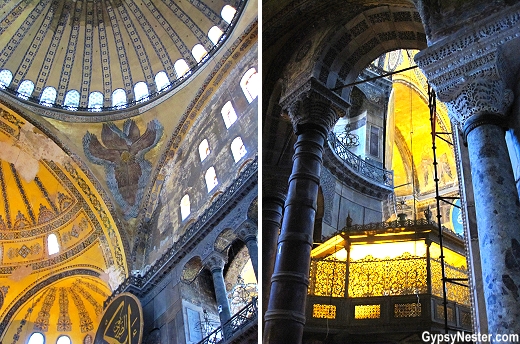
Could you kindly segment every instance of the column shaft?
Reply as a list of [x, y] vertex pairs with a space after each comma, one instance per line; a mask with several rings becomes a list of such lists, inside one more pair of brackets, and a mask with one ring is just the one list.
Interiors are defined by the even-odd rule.
[[486, 308], [488, 316], [488, 332], [494, 334], [520, 333], [520, 307], [518, 307], [520, 279], [520, 204], [504, 135], [504, 130], [495, 124], [482, 124], [469, 132], [467, 138], [478, 227], [478, 232]]
[[221, 325], [222, 327], [231, 317], [230, 309], [227, 295], [226, 288], [222, 268], [213, 268], [211, 270], [215, 292], [217, 304], [219, 308], [219, 314]]
[[262, 208], [263, 223], [262, 230], [262, 242], [263, 260], [262, 269], [263, 273], [262, 284], [262, 298], [263, 312], [267, 311], [271, 285], [271, 277], [273, 273], [277, 246], [282, 216], [283, 204], [283, 200], [276, 198], [264, 198]]
[[258, 282], [258, 244], [256, 236], [251, 236], [247, 238], [246, 239], [246, 247], [248, 248], [248, 252], [252, 263], [256, 279], [257, 279]]
[[320, 173], [322, 164], [323, 147], [326, 137], [326, 133], [323, 127], [308, 125], [299, 133], [295, 148], [292, 173], [289, 180], [289, 186], [281, 232], [279, 239], [276, 261], [272, 278], [269, 305], [265, 317], [264, 343], [301, 343], [302, 339], [305, 320], [305, 308], [308, 284], [313, 232]]

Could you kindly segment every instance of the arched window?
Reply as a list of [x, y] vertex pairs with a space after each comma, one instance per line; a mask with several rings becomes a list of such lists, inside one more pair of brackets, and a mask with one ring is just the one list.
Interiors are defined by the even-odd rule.
[[258, 95], [259, 81], [258, 74], [255, 68], [251, 68], [244, 74], [241, 80], [240, 85], [249, 103], [251, 103]]
[[63, 106], [67, 107], [70, 109], [76, 108], [79, 106], [79, 102], [80, 96], [79, 92], [75, 90], [71, 90], [66, 93], [64, 101]]
[[189, 70], [190, 69], [188, 65], [185, 60], [181, 59], [179, 59], [174, 63], [174, 67], [177, 77], [178, 78], [179, 78], [186, 74]]
[[170, 85], [170, 83], [167, 74], [163, 71], [161, 71], [157, 73], [155, 77], [155, 83], [158, 91], [160, 91]]
[[232, 20], [236, 12], [236, 9], [229, 5], [225, 5], [222, 10], [221, 12], [221, 16], [227, 23], [231, 23]]
[[45, 340], [45, 338], [43, 334], [38, 332], [33, 332], [35, 333], [32, 333], [28, 340], [27, 344], [44, 344]]
[[0, 72], [0, 87], [4, 88], [7, 87], [8, 87], [12, 80], [13, 76], [10, 70], [5, 69], [1, 71]]
[[207, 52], [204, 47], [200, 44], [196, 44], [193, 48], [192, 50], [192, 54], [198, 63], [199, 62], [207, 55]]
[[223, 107], [221, 111], [222, 116], [224, 120], [226, 128], [228, 128], [237, 120], [237, 116], [235, 111], [231, 103], [231, 101], [228, 101]]
[[181, 220], [183, 221], [189, 216], [190, 212], [190, 202], [189, 195], [187, 194], [185, 194], [181, 200], [180, 204], [181, 216]]
[[208, 36], [211, 41], [216, 45], [220, 39], [223, 33], [220, 28], [216, 27], [218, 26], [212, 26], [208, 32]]
[[209, 144], [206, 138], [199, 144], [199, 153], [201, 162], [205, 160], [205, 158], [209, 155], [210, 151]]
[[71, 344], [71, 341], [69, 337], [65, 335], [60, 335], [62, 336], [58, 337], [56, 344]]
[[247, 152], [242, 140], [241, 137], [237, 137], [232, 141], [231, 145], [231, 149], [235, 162], [238, 162]]
[[88, 107], [92, 109], [101, 109], [103, 106], [103, 94], [100, 92], [96, 91], [90, 93], [88, 103]]
[[148, 88], [146, 84], [146, 83], [141, 81], [141, 82], [136, 83], [134, 87], [135, 100], [138, 101], [140, 101], [147, 100], [149, 95]]
[[126, 94], [125, 90], [124, 90], [120, 88], [115, 90], [114, 90], [112, 94], [112, 106], [115, 107], [119, 107], [125, 105], [126, 105], [127, 101]]
[[48, 249], [48, 254], [51, 255], [58, 253], [60, 250], [57, 237], [56, 234], [52, 233], [51, 235], [50, 233], [47, 239]]
[[26, 99], [31, 96], [34, 89], [34, 84], [32, 81], [28, 80], [25, 80], [21, 82], [18, 88], [19, 97], [25, 99]]
[[40, 103], [44, 105], [49, 105], [54, 104], [55, 100], [56, 100], [57, 92], [55, 88], [49, 86], [44, 89], [41, 94], [40, 99]]
[[210, 167], [206, 172], [205, 177], [206, 182], [208, 191], [209, 193], [218, 183], [218, 182], [214, 167]]

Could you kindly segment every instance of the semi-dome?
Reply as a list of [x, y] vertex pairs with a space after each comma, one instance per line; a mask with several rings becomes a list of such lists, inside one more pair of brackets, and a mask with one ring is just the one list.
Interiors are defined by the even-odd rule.
[[150, 0], [142, 2], [131, 0], [52, 0], [34, 2], [17, 0], [0, 3], [0, 87], [21, 101], [43, 107], [38, 112], [45, 116], [63, 119], [72, 116], [103, 117], [104, 114], [148, 103], [185, 83], [189, 77], [205, 64], [219, 48], [228, 35], [244, 6], [245, 0], [226, 1], [222, 0]]

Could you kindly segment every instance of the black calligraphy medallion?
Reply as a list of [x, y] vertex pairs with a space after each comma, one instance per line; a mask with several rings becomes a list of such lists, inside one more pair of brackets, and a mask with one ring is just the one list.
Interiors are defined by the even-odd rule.
[[122, 293], [115, 298], [108, 306], [104, 313], [98, 328], [95, 339], [95, 344], [137, 344], [141, 343], [143, 327], [143, 318], [141, 305], [139, 300], [133, 295], [129, 293]]

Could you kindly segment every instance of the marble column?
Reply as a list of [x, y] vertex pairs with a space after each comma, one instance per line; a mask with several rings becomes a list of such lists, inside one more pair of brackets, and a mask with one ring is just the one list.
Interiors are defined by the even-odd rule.
[[223, 327], [225, 336], [227, 333], [223, 326], [231, 317], [231, 315], [223, 273], [223, 269], [225, 265], [226, 261], [224, 257], [218, 253], [214, 253], [205, 260], [204, 265], [211, 271], [215, 292], [216, 298], [219, 314], [221, 326]]
[[289, 179], [289, 186], [279, 240], [275, 265], [271, 280], [271, 286], [269, 304], [265, 316], [264, 343], [301, 343], [305, 321], [305, 311], [307, 291], [309, 280], [310, 254], [312, 247], [313, 232], [320, 175], [321, 171], [323, 150], [327, 135], [337, 120], [337, 113], [333, 110], [331, 102], [326, 96], [312, 90], [294, 102], [288, 109], [297, 137], [293, 159], [292, 173]]
[[499, 334], [520, 333], [520, 307], [518, 307], [520, 286], [520, 204], [505, 139], [505, 132], [503, 127], [499, 125], [501, 118], [495, 115], [483, 114], [472, 118], [466, 124], [466, 138], [468, 146], [475, 201], [475, 207], [478, 225], [478, 232], [483, 282], [489, 333]]
[[[267, 311], [270, 292], [271, 281], [271, 277], [273, 273], [278, 239], [281, 226], [281, 222], [283, 213], [283, 207], [286, 197], [288, 175], [285, 181], [269, 178], [264, 173], [263, 178], [262, 227], [262, 300], [263, 312]], [[285, 188], [282, 188], [283, 184]]]
[[257, 229], [257, 225], [250, 220], [246, 220], [239, 228], [236, 233], [238, 237], [245, 243], [252, 263], [256, 279], [259, 280], [258, 271], [258, 250]]

